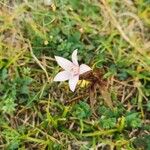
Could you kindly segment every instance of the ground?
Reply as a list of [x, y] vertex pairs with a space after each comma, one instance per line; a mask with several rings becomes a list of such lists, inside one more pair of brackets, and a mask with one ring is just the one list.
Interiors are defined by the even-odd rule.
[[[98, 149], [111, 150], [115, 149], [120, 150], [150, 150], [150, 48], [150, 0], [55, 0], [49, 5], [44, 4], [42, 0], [1, 0], [0, 3], [0, 149], [13, 150], [81, 150]], [[79, 63], [84, 63], [90, 66], [93, 70], [90, 74], [83, 77], [85, 80], [80, 81], [76, 88], [75, 92], [70, 91], [69, 87], [67, 82], [54, 82], [53, 80], [56, 74], [61, 71], [61, 67], [56, 63], [54, 55], [60, 56], [71, 60], [71, 53], [78, 48], [78, 57]]]

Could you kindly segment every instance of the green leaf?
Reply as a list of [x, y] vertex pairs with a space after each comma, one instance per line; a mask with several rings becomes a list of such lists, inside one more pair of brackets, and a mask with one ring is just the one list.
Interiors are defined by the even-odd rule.
[[150, 101], [148, 102], [147, 103], [147, 111], [150, 111]]
[[1, 70], [0, 74], [0, 78], [3, 82], [8, 76], [7, 69], [5, 68]]

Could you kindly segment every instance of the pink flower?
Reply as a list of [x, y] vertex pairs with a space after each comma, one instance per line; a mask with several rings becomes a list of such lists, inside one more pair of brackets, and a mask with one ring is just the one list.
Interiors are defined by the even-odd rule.
[[79, 65], [78, 63], [77, 56], [77, 50], [74, 50], [72, 54], [72, 62], [62, 57], [56, 56], [55, 57], [55, 58], [57, 62], [57, 63], [65, 70], [60, 72], [55, 76], [54, 81], [64, 81], [69, 80], [69, 86], [71, 90], [72, 91], [74, 92], [76, 86], [79, 79], [79, 75], [91, 70], [92, 69], [88, 66], [84, 64]]

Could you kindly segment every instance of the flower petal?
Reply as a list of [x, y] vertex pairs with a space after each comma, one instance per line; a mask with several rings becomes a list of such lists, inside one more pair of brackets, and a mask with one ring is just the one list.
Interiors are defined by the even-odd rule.
[[72, 77], [74, 78], [69, 79], [69, 86], [72, 92], [74, 92], [74, 91], [79, 79], [79, 78], [78, 74], [77, 76]]
[[70, 70], [70, 66], [71, 68], [74, 64], [70, 61], [62, 57], [56, 56], [55, 57], [55, 58], [58, 64], [64, 69], [69, 71]]
[[60, 72], [54, 77], [54, 81], [64, 81], [68, 80], [71, 76], [70, 72], [66, 71], [62, 71]]
[[80, 67], [80, 74], [82, 74], [91, 70], [92, 70], [90, 67], [84, 64], [81, 64]]
[[78, 65], [77, 54], [77, 49], [73, 51], [72, 56], [72, 62], [76, 65]]

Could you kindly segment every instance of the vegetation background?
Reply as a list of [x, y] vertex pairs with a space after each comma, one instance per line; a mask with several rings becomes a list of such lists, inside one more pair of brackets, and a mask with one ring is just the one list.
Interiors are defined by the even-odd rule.
[[[115, 149], [120, 150], [150, 150], [150, 51], [150, 0], [58, 0], [52, 1], [51, 5], [45, 5], [42, 0], [1, 0], [0, 3], [0, 149], [13, 150], [93, 150], [100, 149], [111, 150]], [[54, 55], [61, 56], [70, 59], [71, 54], [74, 49], [78, 49], [78, 55], [80, 63], [85, 63], [95, 69], [104, 70], [103, 79], [107, 82], [107, 86], [113, 103], [113, 109], [109, 108], [104, 101], [104, 97], [97, 90], [94, 96], [95, 102], [91, 108], [89, 91], [90, 83], [85, 82], [81, 82], [73, 94], [69, 89], [68, 84], [63, 82], [59, 83], [53, 81], [54, 76], [60, 71], [60, 67], [55, 62]]]

